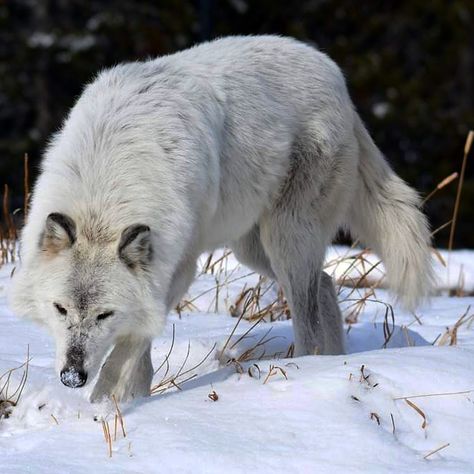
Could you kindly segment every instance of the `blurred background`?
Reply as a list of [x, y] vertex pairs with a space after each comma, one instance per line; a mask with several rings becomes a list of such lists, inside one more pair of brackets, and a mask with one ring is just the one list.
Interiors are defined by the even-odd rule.
[[[355, 1], [349, 0], [166, 0], [144, 1], [120, 0], [0, 0], [0, 184], [8, 184], [12, 198], [11, 207], [21, 207], [23, 198], [23, 155], [29, 154], [31, 181], [37, 174], [39, 161], [49, 135], [57, 129], [84, 86], [99, 70], [123, 61], [143, 59], [174, 52], [202, 41], [225, 35], [272, 33], [291, 36], [317, 46], [332, 57], [344, 71], [353, 100], [377, 143], [398, 173], [425, 196], [447, 176], [460, 169], [467, 132], [474, 127], [474, 38], [473, 32], [474, 0], [415, 0]], [[474, 156], [469, 156], [454, 247], [474, 247]], [[457, 180], [434, 195], [425, 205], [434, 229], [452, 219]], [[436, 245], [446, 246], [450, 228], [446, 228], [436, 234]]]

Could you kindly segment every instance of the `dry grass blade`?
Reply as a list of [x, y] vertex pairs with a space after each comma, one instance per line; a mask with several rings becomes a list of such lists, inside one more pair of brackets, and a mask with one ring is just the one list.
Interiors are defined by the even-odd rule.
[[[245, 339], [254, 328], [262, 321], [265, 316], [266, 315], [261, 315], [250, 328], [241, 335], [230, 347], [230, 349], [232, 349], [238, 345], [241, 341]], [[234, 329], [236, 329], [237, 325], [236, 325]]]
[[[150, 395], [161, 394], [170, 389], [175, 388], [181, 391], [181, 385], [198, 376], [198, 374], [192, 372], [199, 368], [209, 357], [214, 351], [216, 347], [216, 343], [199, 362], [188, 369], [184, 370], [190, 354], [190, 343], [188, 343], [187, 353], [184, 360], [179, 369], [175, 374], [168, 376], [169, 370], [169, 364], [167, 367], [167, 371], [160, 381], [151, 388]], [[172, 353], [170, 351], [167, 357]]]
[[[191, 299], [186, 302], [190, 305], [203, 296], [211, 292], [216, 291], [216, 287], [212, 287], [207, 289]], [[229, 280], [224, 283], [228, 285], [235, 282], [249, 277], [255, 274], [255, 272], [250, 272], [248, 273], [240, 276], [230, 280]]]
[[[382, 347], [386, 348], [394, 332], [395, 328], [395, 320], [393, 308], [390, 304], [386, 304], [386, 306], [383, 326], [384, 336], [385, 341]], [[389, 321], [389, 316], [391, 320], [391, 327]]]
[[[352, 288], [352, 290], [347, 296], [349, 299], [355, 291], [361, 288], [367, 287], [371, 288], [373, 294], [376, 287], [380, 286], [385, 276], [382, 272], [380, 277], [369, 282], [369, 277], [374, 270], [378, 268], [381, 263], [380, 260], [373, 264], [367, 257], [370, 253], [369, 249], [365, 249], [356, 254], [350, 255], [349, 251], [343, 256], [332, 260], [326, 263], [325, 268], [333, 266], [335, 267], [332, 272], [333, 276], [339, 265], [343, 265], [346, 261], [350, 261], [349, 265], [337, 279], [338, 289], [338, 293], [340, 294], [343, 286]], [[358, 277], [354, 277], [350, 275], [353, 270], [358, 272]]]
[[110, 431], [110, 427], [108, 422], [109, 421], [105, 422], [107, 431], [108, 441], [108, 446], [109, 458], [113, 457], [112, 456], [112, 439]]
[[[289, 349], [285, 352], [278, 352], [267, 355], [265, 347], [268, 343], [274, 340], [279, 338], [283, 338], [283, 336], [278, 336], [268, 337], [274, 327], [270, 327], [258, 340], [254, 345], [248, 348], [243, 352], [236, 358], [232, 358], [231, 360], [239, 362], [244, 362], [252, 360], [273, 359], [285, 358], [292, 357], [292, 349], [291, 344]], [[236, 344], [235, 342], [232, 347], [233, 348]], [[261, 350], [259, 354], [256, 351]], [[240, 338], [239, 341], [243, 339], [244, 338]], [[221, 363], [223, 360], [221, 357]]]
[[381, 424], [380, 417], [377, 413], [373, 412], [370, 415], [370, 417], [371, 419], [376, 421], [379, 426], [381, 426], [379, 425]]
[[440, 451], [445, 448], [450, 446], [450, 443], [447, 443], [430, 452], [424, 456], [424, 459], [426, 459], [432, 455]]
[[415, 344], [414, 340], [410, 337], [409, 332], [407, 326], [401, 326], [401, 329], [405, 338], [406, 342], [408, 347], [412, 347], [416, 345]]
[[209, 273], [213, 274], [216, 273], [216, 267], [222, 263], [232, 254], [232, 250], [225, 250], [223, 254], [223, 255], [213, 262], [212, 259], [213, 257], [213, 253], [210, 253], [202, 269], [200, 274]]
[[[116, 415], [118, 418], [118, 419], [120, 422], [122, 433], [124, 438], [126, 437], [126, 433], [124, 423], [123, 417], [120, 409], [118, 403], [114, 394], [112, 394], [112, 397], [115, 405], [116, 411], [117, 412]], [[116, 438], [116, 435], [114, 435], [114, 438]]]
[[449, 346], [457, 345], [458, 337], [458, 331], [460, 327], [466, 324], [467, 326], [474, 318], [474, 313], [468, 316], [471, 306], [469, 305], [464, 313], [453, 326], [452, 328], [447, 328], [446, 332], [439, 338], [438, 345], [451, 345]]
[[[26, 361], [17, 367], [10, 369], [0, 376], [0, 382], [4, 381], [2, 386], [0, 388], [0, 418], [8, 418], [12, 408], [18, 405], [26, 384], [28, 377], [30, 357], [29, 350], [29, 346], [27, 346], [27, 352]], [[14, 391], [10, 393], [10, 387], [12, 374], [21, 369], [23, 370], [20, 381], [17, 384]]]
[[371, 374], [370, 373], [366, 373], [366, 368], [364, 364], [360, 367], [360, 376], [359, 381], [360, 383], [364, 383], [365, 382], [369, 387], [374, 388], [379, 385], [377, 384], [379, 383], [372, 384], [372, 383], [370, 379]]
[[270, 365], [269, 367], [269, 371], [265, 379], [264, 380], [263, 384], [266, 384], [270, 378], [274, 376], [278, 373], [280, 373], [287, 381], [288, 379], [288, 378], [285, 370], [278, 366]]
[[474, 130], [469, 131], [465, 144], [463, 159], [461, 167], [460, 177], [459, 179], [456, 197], [455, 204], [453, 212], [452, 222], [449, 239], [448, 247], [449, 253], [453, 249], [454, 237], [456, 226], [460, 203], [460, 199], [462, 191], [464, 180], [467, 161], [468, 156], [474, 139]]
[[198, 307], [197, 306], [186, 299], [182, 299], [176, 306], [175, 309], [179, 317], [181, 318], [182, 312], [185, 310], [192, 312], [193, 311], [198, 311]]
[[[452, 219], [451, 219], [440, 226], [433, 231], [431, 232], [430, 236], [432, 237], [445, 228], [452, 224]], [[440, 253], [437, 250], [433, 248], [432, 251]]]
[[419, 414], [423, 419], [423, 421], [421, 427], [423, 429], [425, 429], [427, 425], [427, 419], [425, 413], [414, 403], [408, 399], [405, 399], [405, 402]]
[[345, 286], [351, 286], [354, 288], [349, 295], [349, 297], [354, 293], [355, 289], [368, 286], [373, 289], [378, 286], [384, 277], [383, 274], [374, 284], [370, 284], [368, 277], [383, 261], [380, 260], [373, 264], [365, 271], [360, 275], [358, 279], [354, 280], [355, 279], [349, 279], [345, 278], [341, 284]]
[[118, 416], [116, 413], [114, 416], [114, 443], [117, 439], [117, 435], [118, 421]]
[[230, 314], [234, 317], [239, 317], [242, 315], [244, 319], [250, 321], [259, 320], [265, 318], [270, 321], [285, 319], [289, 319], [289, 310], [288, 305], [281, 288], [278, 289], [276, 298], [272, 301], [262, 308], [261, 303], [263, 298], [270, 290], [276, 286], [276, 283], [270, 281], [265, 277], [260, 276], [257, 284], [253, 287], [248, 288], [245, 286], [233, 304], [229, 308]]
[[189, 358], [191, 345], [190, 341], [188, 341], [187, 350], [186, 355], [183, 361], [174, 378], [174, 379], [178, 378], [184, 369]]
[[105, 426], [105, 422], [103, 418], [101, 421], [101, 426], [103, 430], [104, 439], [106, 443], [108, 442], [106, 429]]
[[431, 249], [434, 254], [437, 258], [443, 267], [447, 267], [446, 261], [444, 259], [441, 254], [437, 249], [433, 248]]
[[242, 365], [236, 360], [234, 359], [230, 359], [227, 363], [227, 365], [234, 365], [236, 372], [241, 375], [244, 373], [244, 369]]
[[102, 419], [101, 421], [103, 430], [104, 438], [106, 443], [108, 447], [108, 451], [109, 457], [110, 459], [112, 456], [112, 438], [108, 421], [106, 421]]
[[260, 367], [256, 364], [254, 364], [249, 367], [247, 372], [250, 377], [260, 379], [261, 377], [261, 372]]
[[[9, 188], [7, 184], [4, 185], [3, 204], [3, 215], [7, 228], [8, 233], [13, 227], [13, 223], [12, 218], [9, 211]], [[8, 235], [9, 238], [11, 238], [11, 235]]]
[[[373, 290], [367, 290], [364, 295], [356, 299], [351, 299], [347, 297], [342, 301], [343, 303], [352, 301], [353, 303], [346, 308], [345, 313], [346, 313], [345, 320], [347, 324], [351, 325], [357, 323], [359, 317], [368, 301], [372, 300], [368, 299], [375, 295]], [[349, 327], [348, 331], [350, 330], [350, 326]]]
[[[11, 213], [9, 208], [10, 196], [8, 185], [4, 184], [4, 189], [2, 210], [4, 225], [0, 224], [0, 266], [7, 263], [11, 263], [15, 262], [17, 255], [18, 234], [14, 217], [13, 216], [22, 209], [16, 209]], [[29, 199], [30, 195], [29, 176], [28, 155], [24, 154], [24, 192], [23, 215], [25, 221], [28, 211]]]
[[207, 272], [208, 271], [212, 261], [213, 255], [212, 251], [211, 253], [209, 253], [207, 260], [206, 258], [206, 262], [204, 265], [202, 270], [201, 270], [200, 274], [203, 274]]
[[[354, 302], [349, 308], [355, 305], [365, 304], [367, 302], [374, 302], [383, 305], [385, 308], [384, 320], [383, 322], [384, 342], [381, 348], [386, 348], [390, 340], [394, 333], [395, 329], [395, 318], [394, 311], [392, 305], [383, 301], [376, 299], [369, 299], [368, 297], [364, 297], [360, 299], [344, 299], [344, 302]], [[346, 316], [346, 322], [349, 324], [354, 324], [355, 321], [352, 320], [348, 321]]]
[[[215, 284], [190, 299], [183, 299], [176, 307], [179, 316], [185, 308], [190, 311], [199, 310], [196, 304], [201, 298], [210, 293], [214, 293], [207, 306], [203, 311], [209, 312], [211, 311], [218, 312], [220, 303], [223, 299], [232, 316], [237, 318], [244, 313], [243, 319], [253, 320], [265, 317], [272, 321], [278, 319], [288, 319], [289, 315], [288, 306], [280, 290], [276, 299], [261, 309], [260, 304], [263, 297], [274, 287], [275, 283], [260, 275], [257, 285], [248, 289], [246, 283], [233, 304], [228, 305], [229, 291], [230, 285], [242, 279], [256, 275], [254, 271], [243, 275], [233, 277], [236, 272], [242, 268], [239, 263], [228, 270], [228, 261], [233, 251], [225, 249], [224, 254], [213, 261], [214, 254], [208, 255], [198, 277], [209, 273], [214, 276]], [[222, 294], [226, 291], [225, 296]]]
[[10, 212], [9, 201], [10, 203], [9, 194], [9, 187], [5, 184], [4, 188], [2, 209], [3, 215], [3, 219], [5, 226], [0, 226], [0, 264], [11, 263], [15, 262], [17, 253], [17, 230], [14, 221]]
[[171, 343], [170, 348], [165, 358], [159, 367], [154, 371], [154, 375], [159, 372], [166, 362], [167, 366], [167, 369], [165, 375], [166, 376], [169, 370], [169, 358], [172, 352], [175, 342], [175, 326], [173, 323], [172, 328], [172, 339]]
[[391, 420], [392, 424], [392, 434], [395, 435], [396, 430], [395, 425], [394, 418], [392, 413], [390, 413]]
[[429, 199], [431, 199], [434, 194], [458, 178], [458, 174], [457, 172], [453, 172], [453, 173], [445, 178], [439, 183], [437, 185], [434, 190], [429, 193], [423, 200], [421, 204], [422, 207]]
[[398, 397], [397, 397], [392, 400], [404, 400], [416, 398], [436, 397], [443, 396], [450, 396], [468, 394], [474, 392], [474, 388], [473, 390], [469, 390], [454, 392], [429, 393], [427, 394], [420, 394], [408, 396]]
[[243, 318], [244, 314], [244, 312], [242, 312], [228, 337], [225, 342], [223, 347], [218, 357], [219, 360], [221, 360], [232, 338], [236, 331], [239, 324]]

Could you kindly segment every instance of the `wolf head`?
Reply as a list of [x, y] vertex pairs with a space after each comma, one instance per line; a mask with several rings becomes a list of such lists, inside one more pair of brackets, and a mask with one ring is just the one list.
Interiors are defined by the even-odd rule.
[[50, 213], [45, 221], [35, 258], [14, 277], [11, 299], [11, 304], [14, 311], [40, 321], [48, 326], [56, 340], [56, 367], [62, 383], [70, 387], [81, 387], [94, 378], [101, 366], [103, 359], [119, 338], [144, 333], [149, 337], [152, 330], [149, 325], [160, 311], [153, 296], [150, 267], [153, 257], [151, 231], [148, 226], [141, 224], [132, 225], [122, 230], [117, 239], [91, 239], [78, 230], [73, 219], [64, 214]]

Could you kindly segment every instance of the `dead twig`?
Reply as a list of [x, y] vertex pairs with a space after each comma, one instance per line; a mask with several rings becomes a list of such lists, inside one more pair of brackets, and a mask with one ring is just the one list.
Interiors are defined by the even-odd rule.
[[447, 443], [430, 452], [424, 456], [424, 459], [426, 459], [432, 455], [440, 451], [445, 448], [450, 446], [450, 443]]
[[458, 186], [453, 214], [452, 223], [450, 231], [449, 241], [448, 246], [448, 251], [451, 252], [453, 247], [455, 230], [456, 226], [459, 209], [460, 201], [461, 194], [463, 186], [466, 167], [467, 162], [467, 158], [474, 140], [474, 132], [472, 129], [468, 134], [465, 142], [463, 158]]
[[414, 403], [408, 399], [405, 399], [405, 402], [419, 414], [423, 419], [423, 421], [421, 427], [423, 429], [425, 429], [427, 425], [427, 419], [425, 413]]
[[280, 373], [287, 381], [288, 379], [288, 378], [285, 370], [278, 366], [270, 365], [269, 367], [269, 371], [265, 379], [264, 380], [263, 384], [266, 384], [270, 378], [274, 376], [278, 373]]
[[394, 400], [404, 400], [416, 398], [436, 397], [443, 396], [450, 396], [468, 394], [474, 392], [474, 390], [464, 390], [466, 391], [450, 392], [432, 393], [424, 394], [420, 394], [408, 396], [398, 397], [392, 399]]
[[[122, 432], [124, 439], [126, 436], [126, 432], [125, 430], [123, 417], [120, 409], [118, 405], [118, 403], [114, 394], [112, 394], [112, 398], [114, 402], [116, 410], [116, 415], [118, 418], [118, 419], [120, 422]], [[116, 437], [114, 434], [114, 438]]]

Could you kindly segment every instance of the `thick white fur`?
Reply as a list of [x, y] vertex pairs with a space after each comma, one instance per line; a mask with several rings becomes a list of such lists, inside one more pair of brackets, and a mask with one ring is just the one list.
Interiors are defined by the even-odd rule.
[[[338, 228], [345, 225], [382, 255], [395, 290], [410, 308], [427, 293], [431, 280], [428, 227], [418, 207], [417, 195], [390, 169], [355, 112], [339, 68], [325, 54], [292, 39], [270, 36], [225, 38], [154, 60], [120, 65], [101, 73], [84, 91], [65, 122], [48, 147], [34, 191], [29, 219], [22, 233], [22, 265], [15, 275], [11, 301], [15, 312], [41, 321], [52, 328], [58, 347], [58, 370], [64, 365], [71, 327], [84, 336], [85, 352], [84, 368], [95, 376], [106, 353], [117, 343], [117, 357], [108, 357], [94, 399], [119, 392], [122, 399], [145, 392], [151, 363], [140, 362], [144, 352], [149, 354], [149, 340], [163, 329], [166, 314], [182, 296], [194, 277], [195, 262], [200, 253], [230, 243], [246, 263], [279, 279], [287, 292], [294, 312], [297, 353], [335, 353], [343, 351], [336, 297], [326, 278], [320, 286], [321, 264], [325, 249]], [[117, 256], [118, 243], [125, 227], [139, 223], [151, 227], [153, 257], [147, 269], [129, 270]], [[51, 258], [39, 249], [46, 218], [51, 212], [66, 214], [77, 224], [77, 242]], [[85, 314], [75, 307], [71, 294], [75, 289], [78, 270], [81, 279], [100, 282], [101, 291]], [[111, 309], [116, 312], [98, 328], [93, 321], [98, 312]], [[68, 320], [63, 322], [53, 309], [54, 301], [68, 308]], [[127, 376], [114, 376], [125, 363], [130, 344]], [[324, 329], [324, 312], [336, 314]], [[133, 371], [142, 373], [140, 382], [129, 380]]]
[[399, 296], [406, 308], [414, 309], [419, 301], [429, 293], [434, 281], [429, 247], [430, 235], [426, 217], [419, 210], [420, 201], [416, 192], [405, 184], [392, 170], [374, 143], [359, 117], [355, 116], [355, 130], [360, 148], [359, 177], [358, 186], [351, 210], [352, 219], [348, 224], [352, 232], [373, 248], [382, 259], [386, 267], [391, 287]]

